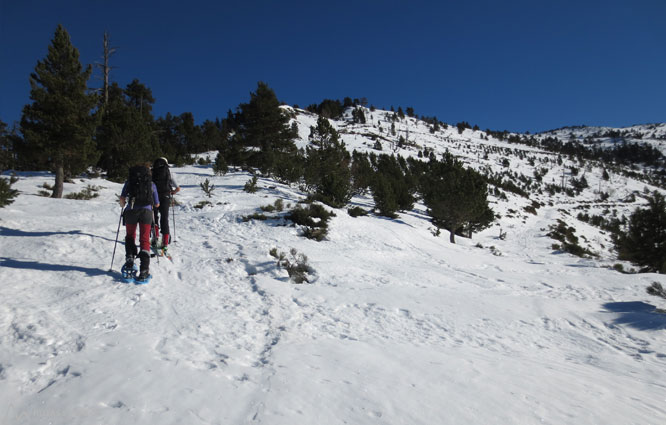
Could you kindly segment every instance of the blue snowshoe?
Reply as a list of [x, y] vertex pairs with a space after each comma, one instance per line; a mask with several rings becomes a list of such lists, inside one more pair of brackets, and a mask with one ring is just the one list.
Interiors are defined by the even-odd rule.
[[138, 273], [138, 268], [132, 260], [128, 260], [121, 269], [122, 278], [125, 283], [134, 283]]
[[149, 283], [153, 276], [149, 274], [148, 270], [142, 270], [139, 274], [139, 275], [134, 278], [134, 283], [138, 285], [141, 284], [145, 284]]

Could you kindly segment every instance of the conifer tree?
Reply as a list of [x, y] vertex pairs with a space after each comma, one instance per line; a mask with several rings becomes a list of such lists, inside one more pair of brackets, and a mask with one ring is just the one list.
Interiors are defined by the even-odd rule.
[[96, 97], [87, 93], [87, 82], [93, 69], [90, 65], [84, 70], [79, 60], [79, 52], [71, 43], [69, 35], [62, 25], [58, 25], [46, 57], [43, 61], [38, 61], [35, 71], [30, 77], [31, 90], [30, 95], [32, 102], [24, 107], [20, 127], [24, 138], [23, 153], [37, 160], [35, 164], [46, 164], [55, 174], [55, 183], [52, 197], [62, 198], [65, 175], [73, 175], [81, 172], [97, 162], [98, 154], [93, 138], [97, 122], [92, 110], [96, 107]]
[[373, 180], [372, 189], [373, 197], [375, 202], [375, 206], [379, 214], [386, 217], [395, 218], [399, 207], [395, 195], [394, 189], [386, 175], [377, 173]]
[[227, 143], [226, 136], [221, 128], [221, 124], [209, 120], [205, 120], [202, 126], [201, 131], [202, 142], [200, 148], [202, 152], [213, 150], [217, 150], [224, 153], [227, 148]]
[[14, 142], [16, 138], [16, 134], [11, 134], [7, 130], [7, 124], [0, 120], [0, 171], [1, 171], [13, 168], [15, 163], [14, 158], [15, 153], [14, 146]]
[[306, 148], [306, 162], [305, 177], [306, 183], [317, 199], [333, 207], [342, 207], [348, 202], [352, 194], [350, 165], [351, 161], [350, 155], [344, 144], [339, 138], [339, 134], [326, 118], [320, 116], [317, 122], [317, 126], [312, 128], [310, 138], [312, 145]]
[[182, 118], [168, 113], [163, 117], [161, 117], [156, 120], [155, 125], [158, 135], [158, 140], [159, 150], [161, 154], [169, 159], [173, 158], [174, 163], [176, 162], [176, 158], [181, 158], [185, 153], [185, 145], [184, 138], [180, 132]]
[[648, 199], [647, 208], [636, 209], [630, 217], [627, 232], [619, 236], [616, 244], [619, 252], [620, 259], [627, 260], [644, 267], [646, 271], [666, 273], [666, 200], [663, 195], [656, 191]]
[[473, 170], [463, 168], [462, 164], [451, 155], [447, 153], [442, 161], [432, 160], [428, 163], [426, 171], [421, 181], [421, 192], [434, 226], [450, 230], [450, 243], [455, 243], [455, 234], [466, 230], [470, 232], [484, 227], [494, 220], [494, 215], [488, 206], [487, 195], [487, 184], [483, 176]]
[[[290, 119], [283, 113], [274, 91], [265, 83], [259, 82], [256, 92], [250, 94], [250, 103], [240, 105], [240, 112], [237, 120], [239, 124], [234, 142], [248, 153], [248, 165], [259, 167], [264, 174], [274, 174], [280, 161], [288, 161], [290, 156], [294, 155], [297, 150], [293, 142], [293, 134], [288, 124]], [[248, 148], [259, 148], [259, 152], [253, 155], [251, 150], [247, 152]]]
[[181, 122], [179, 130], [181, 135], [183, 136], [184, 149], [183, 156], [187, 156], [187, 154], [204, 152], [204, 149], [202, 145], [203, 137], [200, 127], [195, 124], [194, 116], [190, 111], [180, 114]]
[[416, 187], [407, 169], [401, 165], [401, 161], [405, 161], [400, 157], [393, 155], [382, 154], [377, 157], [376, 164], [376, 175], [371, 186], [377, 202], [377, 195], [380, 197], [387, 195], [390, 190], [391, 201], [386, 204], [391, 206], [395, 201], [396, 210], [406, 211], [412, 209], [415, 201], [414, 195]]
[[352, 154], [351, 172], [352, 180], [352, 191], [356, 194], [363, 194], [371, 186], [374, 173], [374, 171], [370, 162], [368, 154], [361, 153], [354, 150]]
[[121, 181], [126, 178], [129, 167], [138, 162], [151, 162], [158, 153], [157, 139], [152, 130], [152, 116], [149, 109], [145, 109], [128, 94], [130, 87], [136, 88], [136, 80], [124, 91], [114, 81], [109, 88], [109, 100], [102, 117], [102, 122], [97, 132], [97, 141], [101, 154], [98, 166], [107, 171], [107, 175], [110, 180]]
[[226, 161], [222, 152], [218, 152], [218, 153], [214, 162], [213, 166], [213, 170], [216, 175], [223, 175], [227, 173], [228, 171], [228, 165]]
[[142, 114], [145, 120], [152, 122], [153, 118], [152, 113], [152, 106], [155, 102], [151, 90], [137, 79], [135, 79], [127, 85], [124, 92], [127, 99], [127, 103]]
[[18, 195], [19, 191], [10, 187], [19, 179], [13, 177], [9, 179], [4, 178], [0, 178], [0, 208], [7, 206], [14, 202], [14, 198]]

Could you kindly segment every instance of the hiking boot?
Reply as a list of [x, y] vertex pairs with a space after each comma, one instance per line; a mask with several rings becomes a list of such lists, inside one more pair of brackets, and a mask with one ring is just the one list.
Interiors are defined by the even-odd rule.
[[126, 267], [130, 269], [134, 267], [134, 261], [135, 257], [130, 255], [126, 257], [125, 266]]
[[145, 283], [149, 282], [149, 281], [151, 277], [148, 269], [142, 269], [137, 277], [134, 279], [137, 284]]

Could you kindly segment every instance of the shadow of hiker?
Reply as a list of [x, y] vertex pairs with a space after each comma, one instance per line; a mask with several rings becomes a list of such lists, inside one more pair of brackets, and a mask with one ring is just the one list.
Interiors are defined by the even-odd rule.
[[607, 312], [616, 313], [619, 315], [613, 320], [613, 324], [626, 325], [641, 330], [659, 330], [666, 329], [666, 314], [664, 314], [654, 306], [650, 304], [642, 302], [615, 302], [603, 304]]
[[0, 226], [0, 236], [19, 237], [45, 237], [57, 235], [79, 235], [88, 236], [96, 238], [100, 238], [109, 241], [114, 241], [114, 239], [107, 238], [102, 236], [85, 233], [79, 230], [47, 232], [48, 231], [36, 232], [31, 232], [15, 229]]
[[71, 265], [55, 264], [42, 263], [34, 261], [27, 261], [17, 260], [5, 257], [0, 257], [0, 267], [5, 267], [19, 269], [29, 269], [43, 271], [57, 271], [61, 272], [66, 271], [77, 271], [85, 273], [90, 276], [109, 275], [108, 271], [96, 268], [91, 268]]

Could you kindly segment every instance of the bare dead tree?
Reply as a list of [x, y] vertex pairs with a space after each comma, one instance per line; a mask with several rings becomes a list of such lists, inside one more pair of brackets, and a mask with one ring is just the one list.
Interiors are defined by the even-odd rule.
[[108, 104], [109, 96], [109, 78], [111, 69], [115, 67], [110, 66], [110, 59], [117, 49], [110, 46], [109, 34], [105, 30], [103, 41], [103, 63], [96, 62], [96, 66], [102, 70], [102, 77], [103, 85], [102, 90], [104, 98], [104, 104], [105, 108]]

